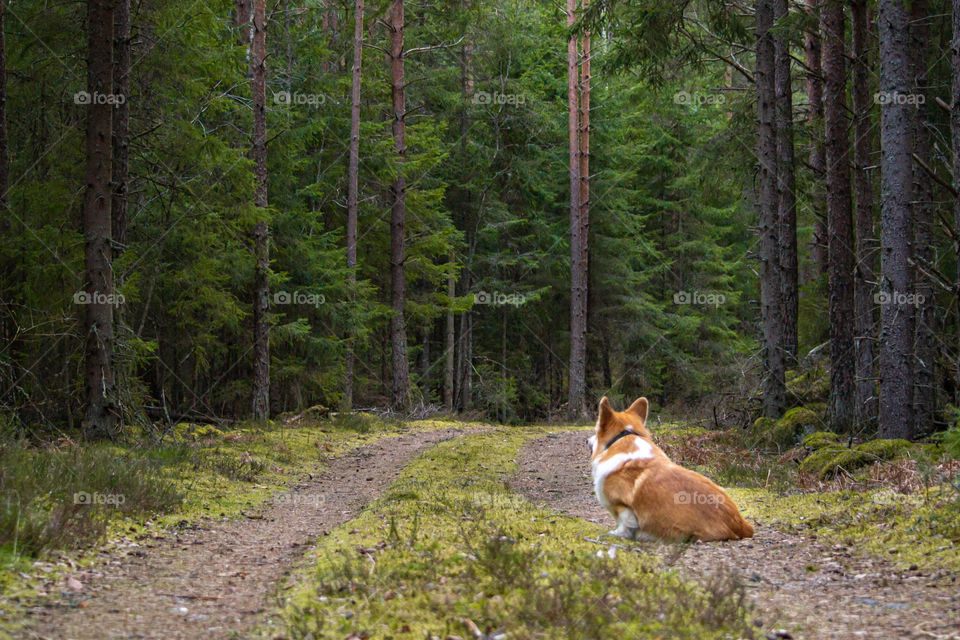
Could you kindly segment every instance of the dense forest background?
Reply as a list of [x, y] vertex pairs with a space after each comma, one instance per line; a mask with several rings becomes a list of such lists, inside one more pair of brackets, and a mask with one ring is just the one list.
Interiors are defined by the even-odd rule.
[[339, 2], [332, 0], [91, 0], [85, 2], [5, 2], [0, 79], [0, 178], [4, 212], [0, 240], [0, 419], [8, 430], [105, 436], [125, 425], [269, 417], [314, 406], [465, 411], [510, 423], [580, 415], [603, 393], [616, 400], [646, 394], [659, 406], [708, 418], [719, 426], [745, 425], [816, 398], [823, 423], [839, 431], [915, 437], [952, 423], [957, 392], [960, 139], [960, 7], [930, 0], [839, 3], [602, 1], [586, 6], [535, 1]]

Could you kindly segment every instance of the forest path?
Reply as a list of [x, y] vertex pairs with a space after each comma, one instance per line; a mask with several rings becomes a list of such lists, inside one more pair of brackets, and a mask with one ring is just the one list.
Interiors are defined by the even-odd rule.
[[384, 491], [413, 457], [430, 446], [476, 430], [449, 429], [414, 433], [381, 439], [332, 460], [315, 478], [291, 488], [284, 501], [267, 502], [260, 511], [243, 520], [204, 520], [196, 526], [170, 532], [151, 549], [132, 548], [125, 556], [112, 557], [85, 573], [83, 594], [63, 593], [63, 597], [44, 606], [31, 608], [26, 620], [25, 637], [64, 640], [129, 638], [206, 639], [248, 636], [274, 604], [278, 581], [301, 563], [311, 541], [328, 530], [355, 517], [357, 511]]
[[[755, 522], [748, 511], [744, 515], [756, 525], [755, 538], [742, 541], [690, 545], [677, 560], [678, 547], [654, 542], [642, 546], [680, 567], [689, 576], [703, 575], [722, 568], [735, 571], [744, 582], [759, 625], [770, 638], [843, 639], [960, 638], [960, 594], [955, 575], [940, 571], [904, 570], [886, 559], [869, 556], [852, 549], [789, 533]], [[535, 503], [613, 529], [615, 522], [594, 496], [586, 439], [588, 430], [549, 434], [529, 442], [518, 458], [518, 473], [509, 485]], [[604, 536], [603, 541], [618, 542], [615, 538]], [[788, 635], [775, 634], [782, 628]]]

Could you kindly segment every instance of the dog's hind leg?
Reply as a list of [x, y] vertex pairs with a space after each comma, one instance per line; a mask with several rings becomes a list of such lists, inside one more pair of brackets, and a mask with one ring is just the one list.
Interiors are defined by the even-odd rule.
[[629, 507], [621, 507], [618, 511], [616, 518], [618, 525], [616, 529], [610, 531], [608, 535], [629, 539], [634, 539], [639, 529], [639, 524], [635, 514]]

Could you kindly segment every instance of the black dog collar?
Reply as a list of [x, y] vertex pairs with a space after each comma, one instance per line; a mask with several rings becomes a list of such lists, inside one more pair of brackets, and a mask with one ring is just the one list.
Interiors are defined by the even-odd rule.
[[627, 436], [640, 436], [636, 432], [629, 430], [625, 429], [618, 434], [608, 442], [605, 446], [605, 450], [609, 449], [611, 446], [619, 440]]

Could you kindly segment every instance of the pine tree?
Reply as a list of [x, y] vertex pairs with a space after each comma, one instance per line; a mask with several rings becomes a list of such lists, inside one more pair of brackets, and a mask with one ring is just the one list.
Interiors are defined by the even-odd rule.
[[114, 294], [112, 264], [111, 211], [112, 143], [113, 105], [97, 96], [113, 96], [113, 41], [114, 13], [112, 0], [88, 0], [88, 44], [87, 75], [88, 113], [86, 139], [86, 193], [83, 224], [85, 243], [85, 330], [86, 350], [85, 377], [87, 406], [84, 421], [84, 435], [89, 438], [115, 437], [117, 429], [115, 386], [113, 363], [114, 331], [112, 302]]
[[913, 306], [897, 302], [911, 292], [913, 280], [910, 264], [912, 257], [912, 200], [911, 137], [914, 131], [912, 112], [914, 107], [897, 98], [909, 95], [912, 84], [910, 79], [909, 30], [908, 16], [902, 0], [878, 0], [881, 75], [879, 95], [883, 98], [881, 106], [881, 298], [881, 308], [879, 433], [884, 438], [911, 437], [914, 431], [913, 404], [914, 381], [912, 348], [914, 320]]
[[839, 432], [851, 431], [854, 421], [854, 384], [855, 374], [853, 313], [854, 291], [853, 275], [854, 265], [854, 243], [850, 194], [849, 143], [846, 98], [846, 72], [844, 44], [845, 25], [844, 6], [837, 0], [826, 0], [821, 9], [821, 28], [824, 38], [823, 50], [825, 147], [828, 238], [831, 382], [830, 386], [829, 413], [831, 426]]

